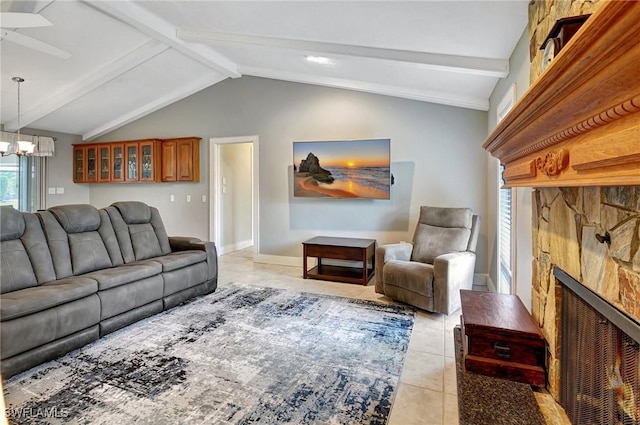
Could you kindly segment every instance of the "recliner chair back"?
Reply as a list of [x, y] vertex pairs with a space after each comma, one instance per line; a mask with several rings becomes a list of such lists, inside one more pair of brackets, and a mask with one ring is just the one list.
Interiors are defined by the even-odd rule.
[[474, 226], [478, 221], [478, 217], [473, 215], [472, 210], [468, 208], [446, 208], [422, 206], [413, 239], [413, 248], [411, 260], [429, 264], [433, 264], [435, 258], [441, 255], [453, 252], [475, 251], [478, 235], [478, 225]]

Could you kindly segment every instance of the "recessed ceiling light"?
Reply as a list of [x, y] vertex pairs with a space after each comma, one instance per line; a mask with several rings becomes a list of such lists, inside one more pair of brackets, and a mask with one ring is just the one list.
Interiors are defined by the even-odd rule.
[[319, 64], [324, 65], [329, 65], [334, 64], [332, 60], [328, 58], [320, 56], [305, 56], [306, 60], [310, 62]]

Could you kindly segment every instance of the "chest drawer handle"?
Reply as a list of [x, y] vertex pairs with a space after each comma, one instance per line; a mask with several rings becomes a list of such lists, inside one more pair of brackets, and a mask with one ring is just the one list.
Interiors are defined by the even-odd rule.
[[501, 342], [498, 342], [494, 343], [494, 352], [497, 358], [509, 360], [511, 357], [511, 347], [505, 343]]

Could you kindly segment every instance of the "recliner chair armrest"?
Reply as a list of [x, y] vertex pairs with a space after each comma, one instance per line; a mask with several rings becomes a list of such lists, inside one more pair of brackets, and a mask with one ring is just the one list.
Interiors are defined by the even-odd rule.
[[208, 281], [217, 278], [217, 250], [214, 242], [204, 241], [194, 237], [169, 237], [169, 242], [172, 252], [190, 250], [204, 250], [207, 256], [208, 270]]
[[378, 293], [384, 293], [383, 286], [383, 268], [385, 263], [392, 260], [410, 261], [413, 248], [413, 244], [404, 242], [405, 243], [390, 244], [378, 246], [375, 253], [375, 273], [376, 277], [375, 290]]
[[474, 272], [476, 257], [475, 253], [467, 251], [446, 254], [436, 257], [434, 264], [434, 282], [433, 286], [434, 298], [434, 311], [448, 315], [460, 308], [460, 289], [472, 289]]

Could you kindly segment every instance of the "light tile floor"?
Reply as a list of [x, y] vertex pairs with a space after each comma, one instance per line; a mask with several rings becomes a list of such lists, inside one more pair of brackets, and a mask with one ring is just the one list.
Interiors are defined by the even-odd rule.
[[[415, 318], [414, 326], [397, 393], [393, 403], [388, 425], [458, 425], [456, 374], [454, 356], [453, 327], [461, 321], [459, 311], [448, 316], [418, 311]], [[219, 256], [219, 285], [223, 286], [230, 282], [234, 282], [302, 291], [386, 302], [393, 300], [374, 292], [374, 278], [367, 286], [307, 279], [302, 279], [302, 268], [253, 263], [252, 258], [252, 249], [250, 248]], [[482, 290], [487, 288], [479, 287], [474, 289]]]

